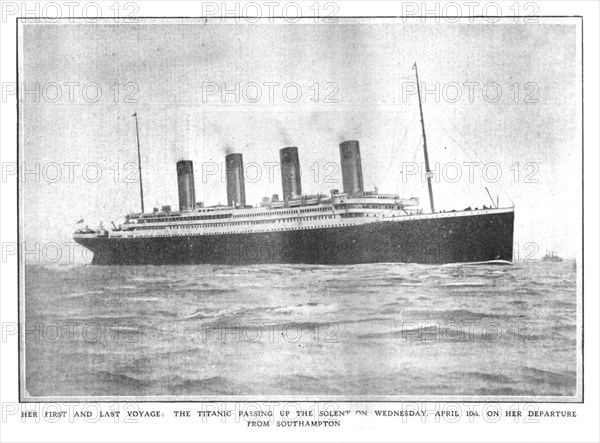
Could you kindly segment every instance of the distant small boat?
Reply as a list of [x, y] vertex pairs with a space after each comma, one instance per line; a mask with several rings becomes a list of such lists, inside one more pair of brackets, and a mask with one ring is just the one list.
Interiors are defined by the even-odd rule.
[[554, 251], [549, 251], [551, 252], [547, 252], [545, 256], [542, 257], [542, 261], [545, 262], [563, 262], [564, 260], [563, 258], [557, 255], [556, 255]]

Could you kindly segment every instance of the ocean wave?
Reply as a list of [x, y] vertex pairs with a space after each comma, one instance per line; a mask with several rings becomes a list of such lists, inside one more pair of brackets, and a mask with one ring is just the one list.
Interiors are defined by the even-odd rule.
[[[532, 389], [522, 388], [522, 389], [506, 386], [493, 386], [491, 387], [482, 387], [476, 388], [474, 393], [469, 393], [470, 395], [493, 396], [535, 396], [540, 394]], [[552, 393], [547, 393], [544, 395], [556, 395], [558, 394]]]
[[27, 264], [26, 267], [38, 267], [44, 270], [55, 272], [64, 273], [68, 273], [73, 271], [73, 270], [90, 268], [93, 266], [88, 263], [42, 263], [34, 263], [30, 264]]
[[[373, 332], [356, 335], [360, 339], [402, 339], [407, 342], [421, 342], [425, 345], [429, 340], [423, 340], [423, 333], [433, 338], [439, 331], [439, 325], [432, 323], [426, 323], [424, 322], [414, 328], [405, 327], [389, 331], [379, 332]], [[431, 340], [432, 344], [435, 340]]]
[[72, 315], [67, 318], [61, 319], [56, 319], [57, 322], [62, 322], [66, 324], [71, 324], [77, 322], [82, 322], [90, 325], [94, 324], [99, 325], [106, 325], [110, 323], [112, 325], [125, 321], [135, 324], [140, 321], [140, 316], [129, 313], [130, 314], [118, 315], [112, 315], [108, 314], [102, 315], [97, 315], [80, 317], [76, 315]]
[[187, 320], [199, 318], [218, 318], [234, 316], [238, 316], [248, 311], [248, 309], [233, 306], [235, 307], [230, 307], [219, 310], [216, 310], [211, 312], [204, 309], [200, 309], [190, 314], [181, 317], [182, 320]]
[[524, 316], [524, 314], [499, 313], [498, 311], [490, 312], [478, 312], [465, 309], [432, 310], [431, 310], [409, 309], [404, 312], [406, 316], [411, 318], [438, 319], [445, 321], [464, 321], [462, 322], [486, 319], [505, 319], [520, 318]]
[[302, 304], [291, 306], [285, 306], [273, 308], [270, 309], [271, 312], [280, 313], [291, 314], [295, 313], [306, 314], [312, 314], [335, 311], [338, 308], [334, 305], [325, 305], [321, 304], [314, 302], [316, 303], [310, 303]]
[[460, 282], [452, 282], [441, 284], [441, 286], [446, 287], [480, 287], [489, 286], [489, 283], [481, 281], [471, 282], [466, 281], [462, 281]]
[[503, 374], [492, 373], [486, 372], [472, 371], [474, 372], [466, 372], [454, 373], [451, 375], [455, 375], [459, 378], [467, 377], [470, 378], [474, 378], [485, 382], [499, 384], [510, 384], [515, 382], [516, 380], [513, 378]]
[[155, 302], [160, 302], [164, 301], [164, 298], [160, 297], [146, 297], [142, 296], [127, 296], [126, 301], [134, 303]]
[[203, 310], [199, 310], [189, 315], [183, 317], [184, 320], [186, 320], [198, 318], [206, 318], [213, 317], [215, 316], [207, 313]]
[[88, 291], [64, 294], [63, 298], [76, 298], [83, 297], [91, 295], [95, 295], [104, 293], [104, 291], [102, 290], [91, 290], [93, 291]]
[[488, 261], [475, 262], [461, 263], [455, 263], [440, 265], [443, 266], [449, 266], [468, 267], [473, 266], [477, 267], [482, 266], [512, 266], [515, 264], [511, 261], [501, 260], [490, 260]]
[[97, 374], [100, 380], [106, 383], [110, 383], [112, 385], [116, 385], [120, 388], [126, 389], [130, 388], [139, 389], [144, 388], [149, 386], [151, 384], [149, 382], [133, 376], [106, 371], [99, 371]]
[[552, 370], [529, 367], [524, 367], [521, 372], [527, 381], [531, 382], [538, 385], [546, 385], [551, 389], [555, 389], [560, 395], [564, 395], [565, 390], [573, 392], [571, 394], [573, 396], [576, 388], [576, 372], [567, 370], [563, 372], [557, 372]]

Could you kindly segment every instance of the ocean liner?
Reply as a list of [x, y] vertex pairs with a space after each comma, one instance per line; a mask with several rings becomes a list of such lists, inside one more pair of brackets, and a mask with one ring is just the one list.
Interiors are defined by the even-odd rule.
[[[500, 208], [496, 201], [490, 208], [457, 210], [440, 212], [435, 210], [419, 82], [415, 64], [424, 155], [430, 207], [428, 213], [421, 209], [417, 198], [402, 198], [397, 195], [366, 191], [364, 187], [359, 142], [353, 139], [339, 144], [343, 190], [331, 190], [328, 194], [302, 195], [298, 147], [286, 147], [280, 150], [280, 165], [282, 181], [282, 199], [277, 195], [265, 198], [257, 208], [246, 204], [243, 158], [238, 152], [226, 156], [227, 205], [207, 207], [195, 200], [193, 162], [185, 159], [176, 163], [179, 209], [174, 212], [168, 205], [147, 214], [144, 210], [143, 188], [140, 163], [140, 186], [141, 212], [127, 215], [124, 222], [111, 228], [77, 229], [73, 239], [93, 252], [93, 263], [106, 265], [175, 264], [263, 264], [267, 263], [350, 264], [387, 262], [432, 264], [512, 261], [514, 207]], [[138, 156], [140, 162], [139, 131], [137, 117], [135, 113]]]

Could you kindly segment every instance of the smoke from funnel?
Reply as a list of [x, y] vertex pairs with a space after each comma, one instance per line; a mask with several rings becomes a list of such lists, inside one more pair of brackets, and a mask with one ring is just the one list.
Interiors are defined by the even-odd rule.
[[343, 127], [337, 131], [338, 142], [341, 143], [347, 140], [356, 139], [360, 137], [361, 133], [361, 124], [364, 120], [365, 116], [355, 115], [347, 119]]
[[280, 124], [278, 126], [278, 132], [281, 139], [282, 144], [287, 145], [291, 144], [292, 143], [291, 138], [289, 134], [285, 128]]

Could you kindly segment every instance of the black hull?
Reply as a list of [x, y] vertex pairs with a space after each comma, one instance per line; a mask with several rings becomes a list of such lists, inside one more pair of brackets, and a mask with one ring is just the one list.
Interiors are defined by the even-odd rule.
[[105, 265], [134, 265], [219, 264], [240, 265], [273, 263], [348, 264], [388, 262], [434, 264], [480, 262], [496, 260], [512, 261], [514, 211], [505, 212], [399, 221], [370, 223], [356, 226], [257, 233], [139, 238], [76, 238], [76, 241], [94, 253], [93, 263]]

